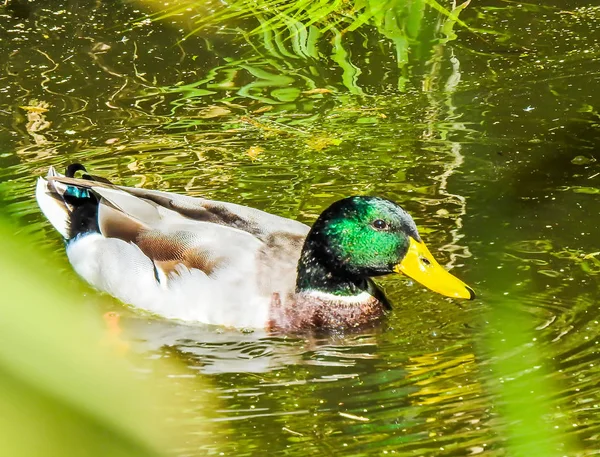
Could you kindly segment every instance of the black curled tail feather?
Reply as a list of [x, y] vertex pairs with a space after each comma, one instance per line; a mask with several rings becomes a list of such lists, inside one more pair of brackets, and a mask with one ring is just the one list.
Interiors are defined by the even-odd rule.
[[[63, 194], [63, 200], [72, 207], [69, 220], [69, 239], [75, 238], [79, 235], [87, 233], [99, 233], [98, 214], [99, 201], [97, 196], [87, 188], [81, 187], [74, 185], [67, 185]], [[68, 166], [64, 175], [69, 178], [75, 178], [75, 174], [79, 171], [83, 171], [82, 178], [87, 181], [92, 181], [110, 184], [110, 181], [104, 178], [88, 174], [86, 169], [81, 163], [73, 163]]]
[[[42, 211], [55, 228], [67, 240], [73, 239], [81, 234], [99, 232], [98, 218], [99, 198], [92, 190], [93, 182], [97, 182], [99, 186], [106, 186], [109, 181], [104, 178], [94, 176], [89, 174], [83, 165], [75, 163], [67, 167], [66, 176], [62, 176], [51, 167], [46, 178], [39, 178], [36, 188], [36, 198]], [[84, 172], [81, 177], [75, 179], [75, 173]]]
[[[73, 163], [68, 165], [65, 172], [65, 176], [69, 178], [75, 178], [75, 173], [76, 175], [77, 171], [81, 171], [87, 174], [87, 170], [82, 164], [78, 163]], [[88, 179], [85, 176], [84, 174], [84, 179]]]
[[75, 174], [79, 171], [83, 171], [82, 179], [109, 184], [113, 184], [109, 180], [100, 176], [92, 175], [88, 174], [86, 167], [79, 163], [73, 163], [68, 165], [66, 169], [65, 176], [69, 178], [75, 178]]

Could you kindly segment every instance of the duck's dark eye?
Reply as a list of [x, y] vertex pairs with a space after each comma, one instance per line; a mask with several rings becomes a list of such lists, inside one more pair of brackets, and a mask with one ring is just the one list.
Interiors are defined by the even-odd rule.
[[378, 219], [374, 221], [373, 220], [372, 225], [373, 227], [378, 230], [384, 230], [386, 229], [388, 225], [387, 224], [384, 220]]

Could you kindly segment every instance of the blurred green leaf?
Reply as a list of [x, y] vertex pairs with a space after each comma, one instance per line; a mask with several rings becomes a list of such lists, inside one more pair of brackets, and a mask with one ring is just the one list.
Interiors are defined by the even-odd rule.
[[559, 390], [549, 376], [553, 368], [538, 349], [535, 339], [530, 331], [530, 321], [519, 310], [519, 303], [507, 299], [492, 303], [486, 320], [491, 323], [486, 344], [493, 355], [492, 362], [492, 369], [495, 375], [490, 382], [492, 390], [500, 395], [499, 408], [504, 420], [502, 426], [509, 443], [510, 455], [517, 457], [557, 457], [567, 455], [578, 455], [575, 443], [562, 432], [569, 427], [568, 421], [563, 412], [553, 404], [552, 398]]
[[139, 385], [122, 360], [116, 360], [102, 344], [103, 333], [99, 318], [95, 321], [64, 287], [51, 266], [43, 263], [26, 238], [15, 236], [13, 229], [0, 221], [0, 272], [0, 286], [3, 292], [3, 303], [0, 307], [0, 440], [0, 455], [25, 457], [32, 456], [156, 456], [162, 440], [158, 424], [152, 418], [153, 401], [149, 391]]

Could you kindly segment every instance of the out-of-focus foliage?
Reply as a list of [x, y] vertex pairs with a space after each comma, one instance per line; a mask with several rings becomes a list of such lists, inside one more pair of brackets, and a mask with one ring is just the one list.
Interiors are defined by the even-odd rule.
[[106, 343], [106, 333], [69, 290], [65, 290], [52, 266], [39, 260], [37, 255], [28, 244], [28, 239], [14, 234], [16, 229], [0, 222], [0, 285], [2, 292], [2, 304], [0, 308], [0, 425], [0, 455], [13, 457], [54, 456], [117, 456], [139, 457], [156, 456], [163, 440], [156, 417], [156, 402], [162, 400], [155, 397], [143, 380], [134, 378], [131, 371]]
[[550, 380], [548, 367], [539, 350], [534, 345], [535, 338], [530, 329], [529, 319], [518, 312], [519, 305], [510, 300], [492, 302], [487, 318], [490, 323], [489, 335], [483, 342], [488, 346], [486, 352], [492, 353], [491, 366], [494, 376], [489, 381], [489, 386], [498, 396], [497, 409], [503, 420], [496, 431], [507, 440], [511, 457], [544, 457], [568, 455], [581, 455], [574, 453], [576, 442], [558, 431], [571, 426], [564, 414], [554, 407], [552, 400], [560, 391], [560, 386]]

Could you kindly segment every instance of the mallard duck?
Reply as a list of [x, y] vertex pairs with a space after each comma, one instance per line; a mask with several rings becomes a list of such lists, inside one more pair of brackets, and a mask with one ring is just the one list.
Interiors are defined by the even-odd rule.
[[[390, 309], [390, 303], [371, 278], [394, 273], [403, 273], [432, 290], [450, 297], [471, 299], [475, 297], [473, 290], [440, 266], [422, 241], [412, 218], [396, 203], [379, 197], [353, 196], [335, 202], [324, 211], [312, 226], [240, 205], [152, 190], [118, 186], [101, 177], [89, 175], [81, 164], [72, 164], [63, 176], [51, 167], [46, 178], [37, 180], [36, 198], [43, 213], [66, 241], [67, 255], [76, 272], [94, 287], [136, 307], [167, 318], [244, 328], [261, 328], [293, 331], [314, 328], [340, 329], [360, 326], [378, 319]], [[84, 173], [79, 179], [74, 176], [79, 171]]]

